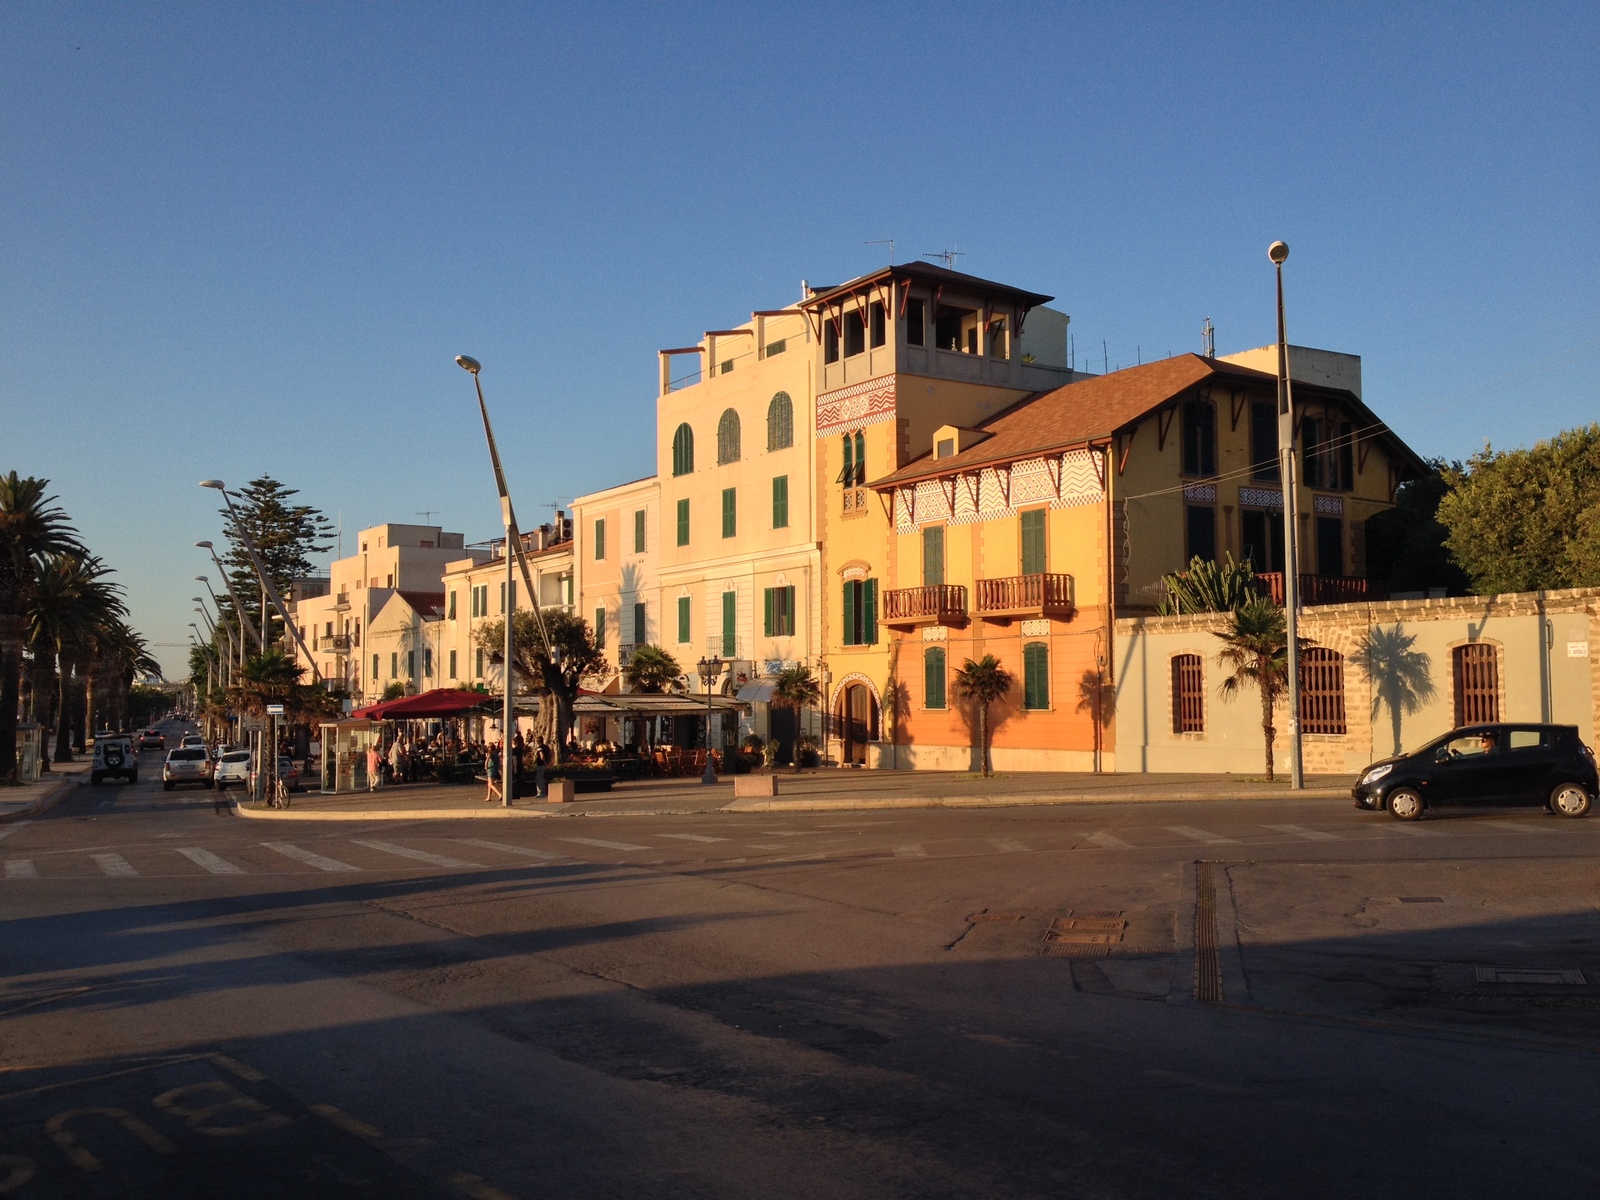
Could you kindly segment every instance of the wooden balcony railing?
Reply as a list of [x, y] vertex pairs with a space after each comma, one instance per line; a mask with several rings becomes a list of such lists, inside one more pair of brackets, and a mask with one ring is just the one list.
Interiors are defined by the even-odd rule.
[[1038, 616], [1068, 614], [1074, 609], [1074, 580], [1070, 574], [1033, 574], [1021, 576], [978, 580], [976, 612], [983, 617], [1004, 618], [1016, 616]]
[[[1299, 603], [1304, 606], [1349, 603], [1387, 599], [1388, 586], [1360, 578], [1299, 574]], [[1284, 603], [1284, 575], [1280, 572], [1256, 574], [1257, 587], [1279, 605]]]
[[961, 585], [942, 584], [902, 589], [889, 590], [884, 593], [884, 623], [888, 625], [910, 627], [920, 625], [961, 625], [967, 621], [967, 588]]

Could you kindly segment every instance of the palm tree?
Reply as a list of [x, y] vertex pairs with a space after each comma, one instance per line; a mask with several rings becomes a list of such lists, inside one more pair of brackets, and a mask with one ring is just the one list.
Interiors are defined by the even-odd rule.
[[[75, 664], [86, 681], [90, 676], [88, 651], [97, 633], [126, 612], [117, 588], [104, 580], [111, 570], [91, 555], [63, 553], [36, 560], [32, 602], [27, 616], [30, 641], [50, 653], [56, 665], [58, 690], [55, 762], [72, 762], [68, 700], [69, 667]], [[92, 686], [86, 682], [86, 700], [92, 704]], [[92, 726], [86, 719], [85, 738], [94, 735]]]
[[0, 478], [0, 784], [17, 782], [16, 719], [27, 611], [38, 557], [84, 550], [64, 511], [54, 505], [56, 497], [45, 495], [49, 480], [19, 476], [14, 470]]
[[1014, 676], [1002, 667], [993, 654], [988, 654], [978, 660], [967, 659], [956, 673], [953, 679], [955, 694], [969, 703], [976, 712], [977, 749], [980, 757], [981, 774], [986, 778], [992, 776], [992, 769], [989, 742], [989, 709], [992, 704], [1009, 693], [1015, 685]]
[[674, 656], [657, 646], [650, 644], [641, 644], [634, 649], [632, 656], [622, 673], [632, 692], [660, 694], [665, 692], [682, 690], [683, 671]]
[[[770, 704], [796, 711], [796, 730], [800, 725], [799, 714], [804, 708], [821, 703], [821, 688], [810, 668], [802, 663], [784, 669], [775, 677]], [[794, 770], [797, 774], [802, 769], [798, 735], [794, 755]]]
[[[1258, 596], [1233, 613], [1225, 630], [1216, 634], [1225, 645], [1219, 656], [1219, 663], [1232, 671], [1221, 683], [1222, 696], [1230, 699], [1251, 685], [1258, 689], [1262, 705], [1266, 779], [1274, 780], [1273, 744], [1275, 737], [1274, 706], [1288, 685], [1286, 617], [1284, 610], [1265, 596]], [[1308, 639], [1300, 639], [1301, 645], [1310, 645]]]
[[305, 671], [291, 656], [279, 649], [270, 649], [264, 653], [246, 660], [239, 672], [235, 685], [228, 694], [229, 705], [256, 717], [265, 717], [267, 704], [284, 704], [286, 708], [297, 699], [300, 681]]

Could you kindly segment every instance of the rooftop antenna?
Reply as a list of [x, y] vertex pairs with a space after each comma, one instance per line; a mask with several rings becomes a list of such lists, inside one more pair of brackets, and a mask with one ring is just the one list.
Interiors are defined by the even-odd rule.
[[414, 513], [414, 515], [425, 517], [425, 523], [431, 525], [431, 517], [441, 510], [422, 510]]
[[889, 265], [894, 265], [895, 253], [895, 241], [891, 238], [885, 239], [869, 240], [863, 244], [870, 246], [875, 245], [889, 245]]
[[1210, 318], [1206, 317], [1203, 322], [1202, 333], [1202, 350], [1203, 356], [1209, 359], [1215, 358], [1214, 329]]
[[932, 260], [936, 259], [943, 260], [948, 269], [954, 269], [955, 259], [966, 255], [966, 252], [962, 252], [952, 246], [941, 252], [925, 253], [921, 257]]
[[343, 559], [342, 544], [342, 510], [337, 510], [337, 528], [336, 532], [337, 548], [336, 554], [339, 559]]

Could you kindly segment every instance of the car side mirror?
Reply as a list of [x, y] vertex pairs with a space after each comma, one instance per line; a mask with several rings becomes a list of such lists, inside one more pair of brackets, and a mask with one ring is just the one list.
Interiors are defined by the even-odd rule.
[[1436, 763], [1441, 763], [1447, 761], [1449, 757], [1449, 751], [1447, 746], [1439, 746], [1435, 752], [1434, 759]]

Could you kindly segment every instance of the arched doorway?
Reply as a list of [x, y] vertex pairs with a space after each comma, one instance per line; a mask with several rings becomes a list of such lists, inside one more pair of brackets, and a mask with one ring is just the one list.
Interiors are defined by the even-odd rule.
[[872, 689], [867, 683], [848, 683], [840, 691], [836, 711], [836, 716], [841, 744], [841, 762], [865, 765], [868, 743], [879, 739], [879, 707]]

